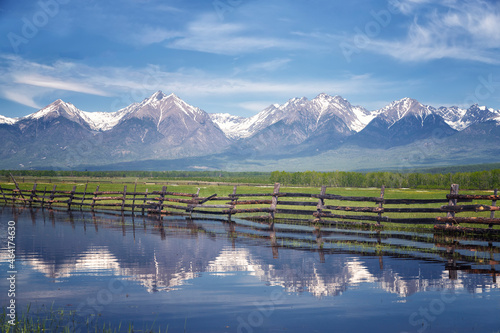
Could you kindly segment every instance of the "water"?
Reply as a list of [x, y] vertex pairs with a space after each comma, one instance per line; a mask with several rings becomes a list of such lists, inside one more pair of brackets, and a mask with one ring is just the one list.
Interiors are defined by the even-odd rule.
[[[320, 233], [308, 226], [294, 227], [277, 225], [274, 232], [258, 224], [238, 220], [236, 225], [207, 219], [122, 217], [103, 213], [50, 211], [0, 207], [0, 232], [1, 238], [0, 271], [3, 277], [9, 271], [6, 248], [7, 221], [16, 220], [16, 304], [19, 312], [31, 304], [31, 309], [62, 309], [76, 312], [76, 319], [88, 318], [125, 327], [131, 322], [136, 329], [155, 328], [170, 332], [480, 332], [496, 332], [500, 330], [500, 294], [495, 263], [500, 260], [499, 243], [398, 232], [385, 231], [374, 235], [366, 231], [326, 228]], [[0, 284], [0, 304], [5, 307], [8, 303], [8, 280], [2, 277]]]

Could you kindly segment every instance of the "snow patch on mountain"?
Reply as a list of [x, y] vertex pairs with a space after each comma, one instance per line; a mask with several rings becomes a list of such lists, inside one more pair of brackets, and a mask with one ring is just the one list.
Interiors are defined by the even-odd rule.
[[17, 118], [11, 118], [0, 115], [0, 124], [5, 124], [12, 125], [16, 123], [19, 119]]
[[[247, 138], [259, 131], [275, 123], [283, 118], [284, 107], [275, 104], [270, 106], [254, 116], [247, 118], [234, 116], [227, 114], [219, 113], [210, 115], [213, 122], [217, 124], [227, 137], [234, 139]], [[298, 101], [300, 99], [294, 99]], [[288, 103], [292, 101], [291, 99]]]
[[119, 121], [127, 114], [123, 109], [118, 111], [112, 112], [93, 112], [81, 111], [82, 118], [84, 118], [89, 125], [93, 130], [100, 131], [106, 131], [111, 129], [120, 122]]
[[467, 109], [460, 108], [456, 106], [450, 107], [440, 107], [435, 111], [437, 115], [441, 116], [448, 125], [454, 129], [460, 131], [464, 129], [469, 125], [461, 121], [467, 111]]

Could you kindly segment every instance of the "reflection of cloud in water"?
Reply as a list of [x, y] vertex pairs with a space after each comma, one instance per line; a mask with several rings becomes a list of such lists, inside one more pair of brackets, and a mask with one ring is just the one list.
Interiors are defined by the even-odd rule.
[[[26, 233], [19, 241], [19, 259], [23, 260], [35, 270], [56, 281], [74, 276], [110, 275], [136, 281], [150, 292], [169, 291], [179, 289], [203, 273], [224, 277], [246, 272], [267, 284], [281, 287], [288, 293], [309, 293], [317, 297], [323, 297], [340, 295], [348, 289], [357, 288], [363, 284], [371, 284], [390, 293], [403, 297], [428, 290], [466, 290], [472, 293], [481, 293], [498, 288], [498, 284], [491, 282], [491, 276], [458, 272], [456, 279], [450, 280], [443, 263], [422, 264], [419, 260], [399, 260], [394, 258], [345, 254], [326, 254], [324, 263], [318, 260], [317, 253], [290, 249], [280, 249], [279, 258], [274, 258], [272, 248], [260, 245], [247, 245], [243, 240], [229, 246], [231, 240], [224, 236], [194, 232], [195, 228], [189, 230], [165, 228], [167, 239], [162, 241], [154, 229], [132, 234], [121, 229], [105, 228], [88, 228], [84, 231], [78, 223], [73, 227], [59, 222], [54, 228], [39, 223], [32, 225], [31, 219], [28, 224], [33, 234]], [[40, 241], [38, 234], [48, 237], [46, 241]], [[385, 263], [379, 265], [379, 260]]]
[[61, 265], [55, 265], [54, 263], [45, 261], [39, 256], [35, 254], [26, 258], [26, 264], [30, 266], [35, 270], [43, 274], [47, 277], [53, 279], [57, 282], [61, 279], [80, 274], [88, 276], [102, 275], [108, 273], [113, 274], [120, 271], [120, 265], [117, 258], [111, 253], [107, 247], [101, 246], [93, 247], [77, 256], [76, 258], [70, 259], [65, 263]]

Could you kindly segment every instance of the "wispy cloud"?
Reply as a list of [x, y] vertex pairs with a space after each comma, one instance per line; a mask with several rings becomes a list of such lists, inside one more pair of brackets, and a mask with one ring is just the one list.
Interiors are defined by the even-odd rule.
[[249, 65], [237, 67], [234, 71], [234, 75], [239, 75], [243, 73], [267, 72], [272, 72], [284, 69], [292, 60], [289, 58], [281, 58], [279, 59], [274, 59], [269, 61], [253, 63]]
[[[321, 80], [305, 79], [294, 81], [289, 79], [257, 80], [251, 78], [222, 76], [195, 69], [184, 69], [172, 72], [165, 70], [156, 64], [139, 68], [119, 67], [93, 67], [76, 63], [64, 62], [57, 62], [51, 65], [44, 65], [24, 60], [20, 57], [10, 57], [17, 65], [7, 66], [8, 72], [0, 77], [0, 94], [6, 99], [32, 107], [38, 107], [37, 99], [51, 95], [58, 99], [61, 91], [68, 91], [103, 96], [129, 96], [121, 106], [125, 106], [133, 102], [138, 102], [156, 90], [162, 90], [166, 92], [174, 92], [185, 98], [199, 98], [203, 97], [220, 98], [237, 97], [244, 100], [250, 96], [273, 100], [287, 98], [294, 96], [314, 96], [321, 92], [345, 95], [357, 94], [361, 91], [389, 91], [398, 87], [401, 83], [387, 82], [374, 78], [368, 74], [355, 76], [347, 75], [334, 79]], [[288, 59], [278, 59], [267, 63], [259, 64], [264, 68], [287, 64]], [[246, 109], [250, 108], [250, 101], [241, 107]]]
[[252, 53], [268, 49], [283, 49], [288, 50], [305, 48], [307, 44], [291, 39], [277, 38], [271, 37], [267, 34], [260, 35], [249, 27], [242, 23], [231, 23], [218, 21], [216, 16], [211, 14], [206, 14], [188, 24], [186, 30], [182, 32], [182, 36], [166, 43], [167, 48], [179, 49], [210, 53], [218, 54], [233, 55], [244, 53]]
[[71, 91], [75, 92], [88, 94], [102, 96], [110, 96], [101, 90], [92, 87], [86, 84], [77, 83], [70, 80], [63, 80], [53, 77], [34, 74], [22, 73], [24, 74], [13, 74], [14, 83], [25, 85], [34, 86], [59, 90]]
[[26, 60], [18, 56], [4, 55], [0, 57], [0, 64], [2, 67], [0, 79], [0, 93], [5, 99], [31, 107], [36, 108], [41, 107], [36, 101], [37, 98], [57, 91], [67, 91], [100, 96], [111, 96], [104, 87], [93, 82], [89, 78], [87, 69], [74, 63], [58, 61], [51, 65], [42, 64]]
[[[500, 46], [500, 4], [496, 2], [488, 2], [480, 0], [467, 0], [465, 1], [443, 1], [438, 5], [429, 10], [415, 14], [412, 22], [409, 26], [406, 38], [402, 40], [389, 40], [375, 39], [371, 40], [367, 47], [370, 51], [388, 55], [402, 61], [424, 61], [447, 58], [473, 61], [491, 64], [496, 64], [500, 63], [496, 52]], [[414, 6], [430, 2], [423, 0], [407, 0], [400, 3], [405, 13], [411, 13]]]
[[407, 15], [414, 13], [416, 9], [422, 6], [422, 5], [432, 3], [432, 0], [389, 0], [389, 3], [401, 13]]
[[177, 31], [168, 30], [163, 28], [147, 26], [142, 28], [138, 31], [131, 33], [129, 36], [128, 42], [131, 42], [136, 45], [141, 45], [141, 46], [160, 43], [173, 38], [180, 37], [183, 35]]
[[39, 109], [41, 106], [34, 101], [34, 97], [37, 95], [32, 92], [24, 92], [19, 90], [14, 87], [13, 88], [3, 87], [0, 93], [2, 97], [7, 100], [27, 106], [32, 108]]

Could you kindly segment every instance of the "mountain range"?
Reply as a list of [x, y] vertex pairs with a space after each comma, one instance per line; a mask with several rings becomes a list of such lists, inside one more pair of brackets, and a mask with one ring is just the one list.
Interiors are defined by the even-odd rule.
[[45, 168], [66, 169], [221, 169], [231, 171], [254, 170], [358, 170], [394, 168], [406, 169], [414, 167], [500, 162], [500, 110], [474, 105], [466, 109], [455, 107], [431, 107], [408, 97], [395, 101], [378, 110], [370, 111], [360, 106], [354, 106], [341, 96], [331, 96], [323, 93], [310, 100], [304, 97], [291, 99], [282, 105], [274, 104], [249, 118], [220, 113], [210, 114], [187, 103], [174, 94], [167, 95], [159, 91], [142, 101], [114, 112], [85, 112], [66, 102], [58, 100], [30, 115], [20, 118], [9, 118], [0, 115], [0, 168], [7, 169]]

